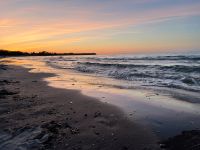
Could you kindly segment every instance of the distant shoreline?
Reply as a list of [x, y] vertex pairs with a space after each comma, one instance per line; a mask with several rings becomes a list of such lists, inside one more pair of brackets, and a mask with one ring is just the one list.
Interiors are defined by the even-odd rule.
[[40, 52], [30, 52], [32, 53], [17, 51], [1, 50], [0, 51], [0, 56], [6, 57], [13, 56], [67, 56], [71, 55], [69, 56], [74, 55], [96, 55], [96, 53], [53, 53], [44, 51]]

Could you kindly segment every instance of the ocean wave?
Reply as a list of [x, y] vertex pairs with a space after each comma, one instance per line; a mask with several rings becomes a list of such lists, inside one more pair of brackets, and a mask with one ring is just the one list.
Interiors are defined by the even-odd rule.
[[94, 66], [105, 67], [109, 67], [126, 68], [132, 68], [141, 69], [143, 68], [148, 69], [152, 69], [152, 68], [163, 71], [174, 71], [178, 72], [193, 73], [191, 72], [196, 73], [200, 73], [200, 66], [196, 66], [180, 65], [171, 65], [167, 66], [159, 65], [144, 65], [128, 64], [118, 64], [104, 63], [88, 62], [78, 62], [78, 64], [87, 66]]
[[87, 59], [96, 60], [101, 60], [99, 61], [103, 60], [112, 61], [112, 60], [114, 61], [118, 61], [118, 60], [122, 61], [127, 60], [127, 61], [134, 60], [146, 60], [144, 61], [151, 60], [158, 60], [162, 61], [163, 59], [163, 61], [168, 60], [176, 60], [174, 61], [181, 60], [185, 60], [196, 61], [200, 61], [200, 55], [188, 55], [190, 56], [184, 55], [180, 55], [172, 56], [174, 55], [170, 55], [168, 56], [142, 56], [126, 57], [128, 56], [124, 57], [123, 56], [119, 57], [87, 57]]
[[117, 63], [119, 64], [115, 63], [116, 64], [110, 63], [104, 63], [90, 62], [78, 62], [78, 64], [83, 65], [93, 66], [108, 67], [113, 67], [111, 66], [116, 67], [123, 68], [130, 67], [134, 68], [135, 67], [139, 68], [144, 67], [150, 67], [150, 66], [154, 67], [155, 65], [154, 66], [150, 65], [143, 65], [129, 64], [121, 64]]
[[[144, 57], [135, 57], [131, 56], [121, 57], [122, 56], [110, 57], [95, 56], [93, 57], [53, 57], [48, 59], [48, 64], [54, 67], [62, 69], [72, 69], [82, 73], [93, 74], [100, 76], [118, 79], [131, 81], [133, 85], [135, 82], [140, 83], [141, 86], [152, 86], [172, 88], [183, 89], [189, 91], [200, 91], [200, 55], [193, 55], [187, 56], [179, 55], [177, 56], [157, 56], [152, 57], [148, 56]], [[156, 63], [151, 61], [148, 60], [156, 60]]]

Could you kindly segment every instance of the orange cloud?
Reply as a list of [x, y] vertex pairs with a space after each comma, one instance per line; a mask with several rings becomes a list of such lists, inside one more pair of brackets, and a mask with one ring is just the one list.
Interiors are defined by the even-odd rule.
[[[19, 25], [23, 22], [16, 19], [0, 19], [0, 28], [7, 28], [13, 27], [17, 25]], [[4, 29], [0, 29], [2, 30]]]

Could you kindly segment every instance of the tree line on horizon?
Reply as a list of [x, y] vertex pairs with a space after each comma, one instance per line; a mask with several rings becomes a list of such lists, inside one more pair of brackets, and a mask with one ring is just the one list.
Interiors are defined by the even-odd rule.
[[28, 52], [14, 51], [4, 50], [0, 50], [0, 56], [49, 56], [64, 55], [96, 55], [96, 53], [54, 53], [45, 51], [37, 52]]

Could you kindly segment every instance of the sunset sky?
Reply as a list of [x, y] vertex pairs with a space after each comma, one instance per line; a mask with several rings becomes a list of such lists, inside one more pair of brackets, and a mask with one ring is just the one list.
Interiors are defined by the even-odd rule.
[[31, 51], [41, 51], [41, 50], [61, 52], [96, 52], [100, 54], [121, 53], [136, 53], [171, 52], [200, 51], [200, 0], [0, 0], [0, 49]]

